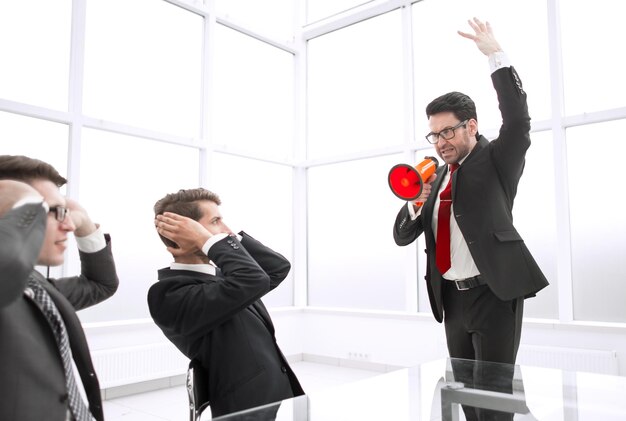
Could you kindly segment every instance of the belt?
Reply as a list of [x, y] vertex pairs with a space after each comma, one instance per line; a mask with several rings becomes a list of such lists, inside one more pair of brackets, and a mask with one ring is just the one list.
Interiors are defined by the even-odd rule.
[[479, 275], [461, 280], [451, 280], [456, 286], [457, 290], [462, 291], [470, 289], [481, 285], [485, 285], [486, 283], [483, 278]]

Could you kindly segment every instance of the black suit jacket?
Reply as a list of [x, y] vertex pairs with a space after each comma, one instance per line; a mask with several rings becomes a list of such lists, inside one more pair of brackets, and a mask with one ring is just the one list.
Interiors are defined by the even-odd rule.
[[[530, 145], [530, 122], [525, 93], [518, 75], [513, 67], [504, 67], [492, 73], [492, 81], [497, 94], [503, 121], [498, 137], [490, 142], [480, 135], [477, 144], [453, 176], [452, 200], [455, 218], [478, 269], [490, 288], [498, 298], [505, 300], [532, 295], [549, 284], [513, 224], [512, 211], [518, 184], [523, 172], [526, 152]], [[448, 169], [446, 164], [437, 169], [437, 178], [433, 184], [433, 191], [416, 220], [412, 221], [406, 205], [402, 207], [395, 221], [393, 234], [397, 245], [408, 245], [424, 232], [428, 259], [426, 281], [431, 306], [434, 316], [440, 323], [443, 319], [442, 290], [444, 281], [435, 264], [435, 240], [432, 228], [433, 209], [441, 183]]]
[[215, 276], [193, 271], [161, 269], [158, 274], [160, 280], [149, 289], [148, 302], [151, 314], [155, 322], [173, 344], [190, 359], [197, 359], [208, 372], [208, 386], [211, 411], [214, 417], [277, 401], [305, 393], [277, 344], [271, 319], [260, 298], [281, 283], [290, 271], [290, 263], [283, 257], [243, 232], [241, 242], [231, 236], [219, 241], [211, 247], [208, 256], [219, 268]]
[[41, 420], [64, 421], [68, 410], [67, 393], [62, 361], [53, 333], [45, 317], [35, 303], [24, 293], [29, 276], [34, 278], [46, 288], [64, 320], [68, 334], [73, 356], [88, 398], [90, 410], [97, 421], [103, 420], [102, 404], [98, 380], [93, 367], [83, 329], [75, 311], [96, 304], [111, 296], [117, 288], [118, 281], [108, 237], [106, 248], [96, 253], [80, 253], [82, 272], [80, 276], [47, 281], [40, 273], [33, 270], [45, 234], [46, 214], [41, 205], [24, 205], [6, 214], [0, 221], [0, 420], [37, 421]]

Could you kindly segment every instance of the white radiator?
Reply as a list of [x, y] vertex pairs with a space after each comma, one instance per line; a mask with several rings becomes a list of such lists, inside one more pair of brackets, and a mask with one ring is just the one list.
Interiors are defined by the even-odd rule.
[[92, 352], [92, 358], [102, 389], [168, 377], [186, 373], [189, 360], [177, 349], [171, 343], [159, 343], [138, 346], [110, 349]]
[[[157, 379], [180, 375], [186, 373], [189, 360], [171, 344], [168, 342], [104, 350], [92, 352], [92, 356], [102, 389], [131, 384]], [[618, 359], [616, 351], [609, 351], [543, 346], [521, 345], [518, 354], [516, 364], [606, 374], [619, 375]]]
[[526, 365], [575, 371], [589, 372], [615, 375], [619, 375], [619, 369], [617, 355], [617, 351], [611, 351], [558, 347], [525, 345], [521, 345], [517, 357], [516, 363], [520, 365]]

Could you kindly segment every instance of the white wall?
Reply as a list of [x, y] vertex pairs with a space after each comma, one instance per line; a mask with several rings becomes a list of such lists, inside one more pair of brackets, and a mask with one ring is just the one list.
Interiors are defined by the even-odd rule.
[[[430, 315], [395, 312], [380, 312], [315, 308], [290, 308], [271, 309], [278, 342], [284, 354], [294, 360], [315, 358], [319, 361], [385, 371], [390, 368], [411, 366], [428, 361], [447, 357], [443, 324], [437, 324]], [[101, 388], [105, 388], [177, 375], [184, 373], [187, 361], [167, 340], [149, 318], [131, 321], [110, 323], [88, 323], [84, 325], [101, 383]], [[626, 325], [620, 324], [613, 325], [585, 323], [560, 323], [548, 320], [524, 320], [521, 347], [534, 346], [589, 350], [614, 351], [617, 357], [616, 372], [622, 376], [626, 376]], [[151, 346], [159, 357], [153, 359], [150, 353]], [[136, 368], [138, 358], [142, 367]], [[557, 361], [555, 368], [563, 367]]]
[[[409, 366], [439, 358], [448, 357], [443, 324], [439, 324], [430, 315], [384, 312], [348, 311], [308, 308], [302, 311], [302, 321], [305, 332], [302, 347], [304, 354], [328, 356], [343, 359], [366, 360], [373, 363], [402, 366]], [[621, 376], [626, 376], [626, 325], [573, 322], [569, 323], [562, 323], [551, 320], [524, 319], [520, 349], [527, 347], [540, 347], [579, 350], [614, 351], [617, 356], [617, 371]], [[289, 339], [280, 336], [281, 342]], [[556, 363], [555, 368], [565, 367]], [[279, 324], [277, 334], [281, 333]]]

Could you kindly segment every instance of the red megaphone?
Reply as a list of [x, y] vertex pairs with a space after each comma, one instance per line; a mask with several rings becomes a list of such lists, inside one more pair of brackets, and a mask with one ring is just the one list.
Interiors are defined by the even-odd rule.
[[425, 157], [424, 160], [414, 167], [407, 164], [398, 164], [391, 168], [388, 177], [388, 182], [391, 189], [394, 194], [401, 199], [411, 201], [419, 197], [423, 189], [424, 182], [428, 180], [435, 172], [439, 165], [438, 160], [434, 157]]

